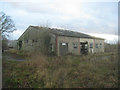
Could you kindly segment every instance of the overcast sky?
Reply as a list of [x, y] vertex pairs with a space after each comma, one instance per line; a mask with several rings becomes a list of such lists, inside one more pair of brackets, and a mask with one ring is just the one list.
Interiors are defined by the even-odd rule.
[[16, 26], [17, 30], [17, 31], [14, 32], [10, 38], [13, 39], [18, 39], [20, 35], [24, 32], [29, 25], [38, 25], [40, 26], [47, 25], [51, 27], [58, 28], [62, 28], [76, 31], [81, 32], [87, 33], [91, 35], [98, 36], [106, 39], [111, 42], [117, 40], [118, 26], [118, 4], [117, 0], [115, 1], [117, 2], [94, 2], [86, 2], [82, 2], [79, 0], [37, 0], [25, 1], [27, 2], [20, 0], [22, 1], [15, 2], [14, 0], [10, 2], [10, 0], [3, 0], [5, 1], [0, 1], [0, 10], [4, 12], [12, 18]]

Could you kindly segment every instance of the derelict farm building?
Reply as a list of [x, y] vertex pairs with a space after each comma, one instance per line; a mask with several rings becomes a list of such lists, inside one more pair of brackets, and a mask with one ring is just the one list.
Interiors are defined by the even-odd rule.
[[62, 55], [68, 54], [70, 53], [78, 55], [86, 53], [95, 53], [104, 52], [104, 39], [95, 37], [85, 34], [71, 31], [58, 29], [54, 29], [45, 27], [31, 26], [29, 26], [26, 31], [22, 34], [18, 40], [18, 48], [22, 50], [33, 51], [39, 51], [47, 53], [53, 53], [59, 56]]

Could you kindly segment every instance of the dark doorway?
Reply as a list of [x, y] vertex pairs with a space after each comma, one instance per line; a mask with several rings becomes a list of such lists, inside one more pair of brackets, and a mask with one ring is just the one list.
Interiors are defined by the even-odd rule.
[[60, 55], [66, 55], [68, 52], [68, 43], [60, 43], [59, 50], [60, 51]]
[[80, 42], [81, 52], [81, 54], [88, 54], [88, 42]]
[[22, 41], [20, 41], [18, 42], [19, 50], [22, 48]]

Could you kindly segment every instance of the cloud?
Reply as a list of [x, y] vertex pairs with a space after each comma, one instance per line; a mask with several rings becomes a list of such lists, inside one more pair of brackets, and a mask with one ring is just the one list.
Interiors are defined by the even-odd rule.
[[99, 37], [103, 38], [107, 40], [115, 40], [116, 39], [117, 40], [118, 39], [118, 35], [107, 34], [103, 34], [91, 33], [87, 33], [93, 36]]
[[82, 10], [80, 10], [81, 6], [81, 2], [77, 0], [67, 0], [63, 2], [58, 0], [55, 0], [51, 1], [47, 0], [43, 1], [43, 0], [41, 2], [41, 0], [37, 2], [23, 2], [25, 3], [21, 2], [9, 2], [13, 7], [17, 8], [21, 8], [29, 12], [34, 13], [50, 14], [55, 14], [64, 15], [62, 14], [69, 16], [67, 15], [73, 16], [73, 17], [78, 15], [81, 14]]
[[20, 37], [24, 31], [22, 30], [17, 30], [15, 31], [11, 34], [10, 35], [10, 40], [15, 40], [16, 39], [17, 41], [18, 37]]
[[[76, 1], [85, 2], [118, 2], [120, 0], [77, 0]], [[16, 0], [18, 1], [14, 0], [5, 0], [3, 1], [10, 2], [41, 2], [41, 0]], [[49, 0], [42, 0], [42, 2], [46, 2], [49, 1], [52, 2]], [[59, 1], [63, 1], [61, 0], [55, 0], [58, 2]], [[75, 1], [75, 0], [68, 0], [71, 1]], [[52, 0], [52, 1], [53, 1], [54, 0]]]
[[118, 42], [118, 35], [107, 34], [103, 34], [93, 33], [86, 33], [92, 36], [100, 37], [105, 39], [105, 42], [109, 43], [114, 44]]
[[[34, 2], [36, 1], [22, 1], [18, 0], [18, 2], [11, 2], [9, 1], [4, 3], [4, 9], [5, 13], [6, 13], [11, 16], [11, 17], [14, 21], [19, 32], [20, 34], [20, 30], [23, 31], [30, 25], [44, 25], [48, 23], [49, 21], [50, 26], [53, 27], [59, 27], [67, 29], [76, 31], [93, 33], [104, 34], [117, 34], [117, 13], [117, 3], [111, 3], [107, 2], [102, 3], [94, 2], [83, 2], [80, 0], [64, 0], [66, 1], [58, 0], [51, 0], [53, 1], [47, 0], [41, 0]], [[16, 39], [16, 36], [15, 37]]]

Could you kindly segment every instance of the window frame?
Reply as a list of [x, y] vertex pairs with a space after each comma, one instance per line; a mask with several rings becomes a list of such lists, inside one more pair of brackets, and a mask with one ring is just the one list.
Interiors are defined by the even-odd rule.
[[100, 48], [98, 46], [98, 43], [96, 43], [95, 46], [96, 48]]
[[73, 48], [76, 49], [78, 48], [78, 43], [73, 43]]
[[93, 48], [93, 43], [88, 44], [91, 45], [88, 47]]
[[100, 48], [102, 48], [102, 43], [100, 43]]

